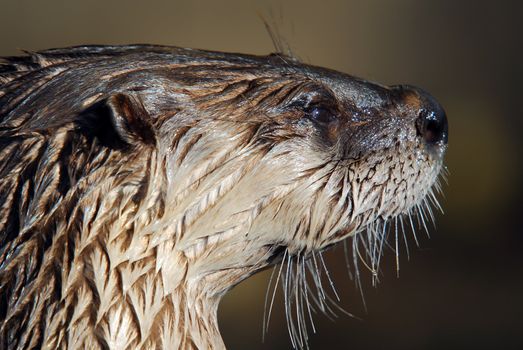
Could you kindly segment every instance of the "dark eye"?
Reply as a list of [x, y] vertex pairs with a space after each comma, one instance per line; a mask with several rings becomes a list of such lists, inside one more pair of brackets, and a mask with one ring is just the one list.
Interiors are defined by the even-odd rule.
[[316, 106], [317, 107], [312, 107], [309, 113], [311, 119], [319, 123], [326, 124], [333, 122], [336, 118], [335, 114], [329, 109], [324, 107]]

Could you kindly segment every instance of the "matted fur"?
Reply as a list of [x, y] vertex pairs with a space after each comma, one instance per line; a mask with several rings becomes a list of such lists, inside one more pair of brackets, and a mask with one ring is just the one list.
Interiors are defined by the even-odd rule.
[[[46, 51], [0, 60], [0, 347], [12, 349], [38, 348], [101, 349], [157, 349], [224, 348], [217, 326], [216, 311], [221, 296], [235, 284], [269, 265], [295, 257], [299, 263], [375, 222], [391, 219], [422, 204], [439, 174], [445, 143], [427, 146], [414, 125], [426, 101], [419, 91], [407, 87], [387, 88], [325, 69], [304, 65], [280, 54], [262, 57], [153, 46], [90, 46]], [[335, 116], [335, 120], [317, 121], [311, 114], [311, 106], [319, 106]], [[294, 336], [293, 346], [305, 346], [302, 335]]]

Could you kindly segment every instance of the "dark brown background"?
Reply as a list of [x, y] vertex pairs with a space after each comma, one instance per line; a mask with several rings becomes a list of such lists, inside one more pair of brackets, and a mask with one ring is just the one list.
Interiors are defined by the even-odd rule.
[[[315, 1], [262, 2], [258, 1], [52, 1], [2, 0], [0, 7], [0, 55], [18, 54], [18, 49], [33, 50], [70, 45], [148, 42], [226, 51], [265, 54], [274, 50], [259, 15], [276, 24], [296, 55], [306, 62], [328, 67], [388, 84], [409, 83], [423, 87], [437, 97], [446, 109], [450, 122], [450, 143], [446, 162], [451, 173], [442, 203], [447, 213], [438, 216], [437, 228], [431, 230], [431, 239], [421, 238], [421, 247], [412, 249], [410, 261], [402, 254], [401, 277], [396, 279], [393, 254], [388, 252], [384, 262], [381, 283], [375, 290], [365, 278], [364, 285], [368, 311], [364, 312], [359, 294], [347, 277], [340, 249], [329, 255], [329, 264], [342, 296], [342, 305], [362, 319], [358, 320], [341, 315], [335, 323], [322, 316], [315, 317], [318, 334], [311, 339], [311, 349], [481, 349], [523, 349], [523, 316], [522, 139], [523, 122], [520, 80], [523, 76], [521, 6], [501, 1]], [[267, 339], [261, 344], [263, 302], [269, 273], [262, 273], [237, 286], [222, 302], [219, 315], [226, 344], [232, 349], [290, 349], [282, 309], [276, 310]]]

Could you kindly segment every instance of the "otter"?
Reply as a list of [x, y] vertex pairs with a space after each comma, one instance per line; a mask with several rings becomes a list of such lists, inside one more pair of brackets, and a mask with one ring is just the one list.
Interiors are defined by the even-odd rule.
[[[230, 288], [259, 271], [279, 263], [297, 272], [283, 274], [290, 299], [298, 287], [305, 291], [287, 304], [298, 307], [306, 297], [306, 305], [322, 309], [325, 297], [314, 295], [304, 277], [305, 267], [320, 263], [318, 253], [350, 237], [366, 235], [382, 243], [377, 229], [362, 233], [367, 227], [381, 227], [419, 209], [419, 216], [431, 213], [448, 138], [446, 113], [434, 98], [420, 88], [404, 85], [387, 87], [329, 69], [308, 65], [281, 54], [258, 56], [149, 45], [85, 46], [42, 51], [0, 60], [0, 347], [6, 349], [60, 348], [77, 349], [223, 349], [224, 345], [217, 324], [217, 309], [220, 299]], [[304, 318], [289, 328], [294, 347], [305, 347]], [[367, 253], [375, 258], [381, 253], [367, 245]]]

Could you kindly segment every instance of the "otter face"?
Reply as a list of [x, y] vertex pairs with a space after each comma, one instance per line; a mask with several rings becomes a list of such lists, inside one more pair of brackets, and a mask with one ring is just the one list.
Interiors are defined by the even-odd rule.
[[[215, 318], [219, 299], [232, 286], [265, 267], [281, 261], [288, 267], [282, 276], [290, 334], [294, 347], [303, 347], [307, 339], [302, 304], [316, 303], [320, 310], [328, 310], [318, 271], [317, 253], [352, 235], [357, 244], [358, 233], [368, 227], [365, 250], [373, 272], [379, 259], [386, 223], [418, 210], [422, 223], [431, 212], [429, 202], [438, 205], [431, 188], [436, 187], [448, 138], [447, 119], [441, 106], [424, 91], [408, 86], [385, 87], [330, 70], [306, 65], [280, 55], [262, 57], [165, 47], [139, 46], [62, 48], [0, 61], [0, 282], [0, 343], [10, 347], [32, 347], [31, 342], [50, 348], [105, 348], [110, 344], [121, 344], [122, 348], [223, 348]], [[306, 266], [319, 292], [309, 300]], [[297, 315], [298, 327], [293, 326], [292, 315]]]
[[180, 231], [192, 231], [182, 243], [188, 255], [197, 256], [208, 250], [217, 251], [217, 242], [243, 246], [247, 241], [253, 250], [285, 247], [290, 255], [302, 255], [321, 250], [377, 222], [383, 223], [418, 208], [421, 215], [429, 215], [424, 211], [428, 200], [435, 201], [431, 188], [439, 175], [448, 136], [447, 120], [443, 109], [432, 97], [422, 90], [407, 86], [385, 87], [325, 69], [285, 61], [270, 56], [242, 65], [230, 61], [219, 71], [206, 72], [205, 84], [196, 85], [194, 76], [190, 88], [178, 97], [178, 105], [184, 106], [160, 128], [167, 168], [168, 189], [172, 192], [166, 208], [176, 208], [165, 226], [177, 226]]

